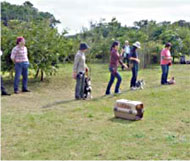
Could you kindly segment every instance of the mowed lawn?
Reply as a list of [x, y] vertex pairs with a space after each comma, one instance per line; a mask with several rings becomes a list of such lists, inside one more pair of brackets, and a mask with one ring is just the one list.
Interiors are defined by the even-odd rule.
[[[129, 84], [132, 72], [120, 71], [123, 78], [121, 88], [123, 93], [118, 95], [104, 96], [105, 90], [110, 76], [108, 70], [108, 64], [94, 64], [90, 65], [93, 91], [93, 99], [85, 101], [74, 101], [74, 95], [75, 81], [71, 78], [72, 72], [72, 65], [68, 65], [61, 66], [56, 76], [51, 77], [42, 82], [31, 80], [29, 82], [29, 88], [33, 91], [30, 93], [22, 93], [18, 95], [13, 94], [11, 97], [1, 97], [1, 160], [8, 160], [70, 160], [95, 159], [108, 160], [146, 159], [179, 159], [181, 160], [190, 159], [190, 65], [172, 65], [170, 72], [170, 76], [174, 76], [176, 80], [176, 85], [164, 86], [160, 86], [160, 81], [161, 71], [160, 66], [152, 66], [150, 69], [140, 70], [138, 79], [142, 78], [146, 81], [145, 90], [129, 91]], [[144, 119], [140, 121], [131, 121], [115, 119], [113, 113], [114, 102], [118, 99], [125, 99], [143, 101], [145, 108]], [[8, 91], [13, 92], [11, 81], [6, 81], [5, 85], [8, 89]]]

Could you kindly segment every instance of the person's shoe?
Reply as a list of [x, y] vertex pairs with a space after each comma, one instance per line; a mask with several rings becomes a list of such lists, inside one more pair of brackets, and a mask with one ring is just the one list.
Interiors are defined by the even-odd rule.
[[32, 92], [30, 90], [26, 89], [24, 90], [21, 91], [23, 92]]
[[6, 91], [2, 91], [1, 94], [2, 95], [6, 96], [10, 96], [12, 94], [7, 93]]
[[169, 85], [169, 83], [161, 83], [161, 85]]
[[132, 90], [136, 90], [138, 88], [134, 87], [129, 88]]
[[105, 93], [106, 97], [107, 96], [111, 95], [111, 93]]
[[115, 92], [115, 94], [121, 94], [122, 92], [120, 90], [119, 92]]
[[14, 91], [15, 94], [19, 94], [21, 92], [17, 91]]

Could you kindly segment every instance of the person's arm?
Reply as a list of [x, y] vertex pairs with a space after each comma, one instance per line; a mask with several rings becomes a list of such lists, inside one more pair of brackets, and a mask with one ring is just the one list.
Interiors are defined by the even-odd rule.
[[125, 46], [123, 46], [121, 50], [121, 55], [123, 56], [125, 52]]
[[162, 56], [162, 59], [167, 60], [172, 60], [172, 57], [171, 56], [167, 57], [168, 56]]
[[131, 57], [128, 59], [133, 60], [137, 62], [140, 63], [140, 60], [137, 58]]
[[85, 69], [87, 73], [89, 70], [89, 69], [86, 63], [85, 64]]
[[16, 51], [15, 47], [14, 49], [13, 47], [11, 54], [11, 59], [13, 62], [14, 63], [15, 63]]
[[74, 61], [73, 74], [73, 78], [76, 79], [77, 75], [77, 71], [79, 62], [80, 60], [80, 56], [78, 55], [76, 55]]
[[120, 65], [124, 67], [126, 69], [128, 69], [127, 65], [123, 63], [122, 59], [122, 55], [118, 55], [120, 56], [117, 55], [117, 60], [118, 58], [119, 60]]
[[166, 50], [162, 55], [162, 59], [165, 60], [172, 60], [171, 54], [167, 52], [170, 52], [168, 50], [166, 53]]

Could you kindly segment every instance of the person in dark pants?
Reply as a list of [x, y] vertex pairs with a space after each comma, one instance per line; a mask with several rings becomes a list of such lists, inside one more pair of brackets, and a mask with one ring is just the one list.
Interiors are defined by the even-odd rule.
[[25, 39], [22, 37], [18, 37], [17, 39], [16, 46], [12, 49], [11, 58], [15, 65], [15, 71], [14, 88], [14, 92], [15, 94], [19, 94], [19, 82], [21, 74], [23, 76], [22, 87], [22, 92], [30, 92], [30, 89], [29, 91], [27, 86], [28, 78], [28, 70], [29, 64], [27, 48], [25, 46]]
[[119, 63], [124, 66], [125, 69], [129, 68], [121, 61], [122, 57], [123, 56], [118, 53], [118, 52], [120, 45], [121, 44], [117, 41], [114, 41], [112, 45], [110, 51], [111, 56], [110, 61], [109, 70], [111, 74], [110, 76], [110, 80], [107, 87], [106, 92], [106, 93], [104, 94], [109, 95], [111, 94], [110, 90], [113, 83], [115, 79], [115, 77], [117, 78], [117, 82], [115, 88], [115, 92], [116, 94], [120, 93], [120, 90], [119, 90], [122, 79], [118, 71], [117, 70]]
[[[129, 56], [131, 48], [130, 50], [129, 40], [128, 42], [126, 39], [125, 44], [123, 47], [122, 52], [123, 61], [124, 63], [127, 62], [127, 66], [129, 67]], [[122, 70], [124, 70], [124, 68], [122, 65]]]
[[[2, 77], [0, 77], [1, 81], [1, 95], [5, 95], [10, 96], [12, 94], [8, 94], [5, 89], [3, 84], [3, 80]], [[0, 49], [0, 58], [3, 54], [3, 53]]]
[[141, 43], [137, 41], [137, 42], [134, 43], [131, 50], [130, 57], [131, 58], [129, 58], [132, 64], [132, 76], [130, 86], [131, 90], [135, 90], [136, 88], [136, 84], [138, 73], [138, 67], [139, 69], [138, 64], [140, 63], [140, 59], [139, 61], [138, 56], [137, 49], [141, 48], [140, 44]]
[[2, 77], [0, 77], [1, 81], [1, 95], [11, 96], [10, 95], [12, 94], [7, 93], [4, 87]]
[[168, 79], [169, 68], [170, 64], [171, 66], [172, 60], [172, 59], [170, 51], [172, 45], [170, 44], [172, 43], [167, 43], [166, 42], [165, 47], [166, 48], [162, 49], [161, 54], [161, 61], [160, 61], [162, 72], [161, 81], [161, 85], [166, 85], [168, 84], [167, 77]]
[[75, 98], [76, 100], [85, 99], [84, 96], [85, 77], [85, 71], [89, 72], [88, 71], [88, 68], [85, 61], [86, 59], [85, 54], [87, 50], [90, 47], [85, 43], [81, 43], [79, 49], [79, 50], [75, 56], [74, 62], [73, 73], [73, 78], [76, 79], [75, 96]]

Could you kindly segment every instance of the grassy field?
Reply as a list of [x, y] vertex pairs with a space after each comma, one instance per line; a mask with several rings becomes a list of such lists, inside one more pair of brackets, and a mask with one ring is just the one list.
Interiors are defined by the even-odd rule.
[[[112, 160], [143, 159], [147, 160], [154, 159], [190, 159], [190, 65], [173, 65], [170, 71], [170, 75], [175, 77], [177, 84], [169, 86], [160, 86], [160, 79], [161, 71], [159, 66], [154, 66], [149, 69], [139, 71], [139, 79], [142, 78], [147, 82], [144, 90], [134, 91], [129, 91], [129, 85], [131, 72], [120, 72], [123, 79], [121, 87], [122, 94], [114, 96], [104, 96], [105, 90], [109, 79], [108, 64], [95, 64], [90, 66], [92, 71], [93, 100], [84, 101], [74, 101], [74, 90], [75, 82], [71, 77], [72, 69], [72, 65], [65, 65], [60, 68], [58, 74], [54, 77], [45, 80], [45, 82], [30, 80], [29, 87], [32, 91], [31, 93], [20, 94], [9, 97], [2, 97], [1, 118], [1, 160], [59, 160], [76, 160], [91, 159]], [[140, 121], [131, 121], [115, 119], [113, 113], [113, 107], [116, 100], [121, 98], [125, 99], [142, 101], [145, 106], [145, 112], [144, 119]], [[13, 91], [11, 81], [7, 81], [5, 85], [8, 87], [8, 91]]]

